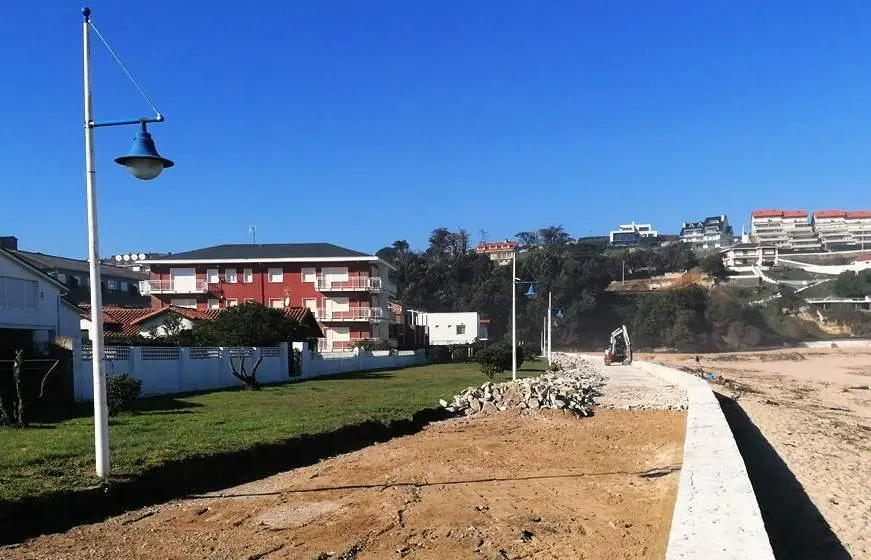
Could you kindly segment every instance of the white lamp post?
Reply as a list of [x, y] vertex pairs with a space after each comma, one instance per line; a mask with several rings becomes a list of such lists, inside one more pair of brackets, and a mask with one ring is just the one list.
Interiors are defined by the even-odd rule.
[[511, 288], [512, 298], [512, 380], [517, 380], [517, 358], [516, 321], [516, 285], [529, 285], [529, 288], [525, 295], [528, 297], [537, 297], [534, 285], [536, 282], [519, 280], [516, 275], [516, 266], [517, 252], [513, 250], [512, 257], [512, 284]]
[[[110, 475], [110, 459], [105, 378], [100, 258], [96, 196], [96, 180], [94, 146], [94, 129], [100, 127], [139, 124], [141, 128], [128, 155], [116, 158], [116, 162], [127, 167], [131, 174], [139, 179], [148, 180], [157, 177], [164, 168], [173, 166], [173, 162], [161, 157], [157, 152], [150, 134], [146, 131], [146, 123], [161, 122], [165, 119], [155, 108], [156, 117], [151, 119], [142, 118], [133, 120], [98, 122], [93, 121], [91, 88], [90, 31], [92, 27], [101, 40], [105, 41], [90, 20], [91, 10], [86, 7], [81, 11], [84, 18], [83, 27], [83, 60], [86, 187], [88, 230], [88, 253], [90, 280], [91, 324], [90, 335], [92, 346], [93, 391], [95, 434], [96, 471], [98, 476], [105, 480]], [[111, 49], [110, 51], [143, 95], [144, 93]]]

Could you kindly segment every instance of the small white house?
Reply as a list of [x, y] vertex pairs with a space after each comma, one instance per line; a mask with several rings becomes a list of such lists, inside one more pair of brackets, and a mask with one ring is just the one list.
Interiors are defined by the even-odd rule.
[[0, 248], [0, 329], [15, 331], [17, 335], [29, 333], [33, 342], [39, 344], [53, 341], [57, 335], [75, 339], [80, 337], [79, 321], [81, 309], [63, 299], [67, 289], [63, 284], [7, 250]]
[[424, 313], [425, 326], [428, 328], [430, 345], [456, 345], [471, 344], [479, 340], [487, 340], [487, 323], [481, 319], [477, 312], [453, 312], [449, 313]]

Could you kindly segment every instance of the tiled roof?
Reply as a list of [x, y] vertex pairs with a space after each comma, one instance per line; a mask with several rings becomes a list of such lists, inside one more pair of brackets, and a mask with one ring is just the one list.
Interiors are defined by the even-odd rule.
[[846, 211], [846, 218], [871, 218], [871, 211], [863, 210], [859, 210], [855, 211]]
[[783, 217], [788, 218], [806, 218], [809, 214], [807, 210], [784, 210], [783, 213]]
[[[51, 270], [72, 271], [84, 273], [89, 273], [89, 264], [87, 260], [75, 259], [39, 253], [23, 251], [14, 251], [14, 253], [34, 266], [44, 271]], [[118, 278], [130, 280], [141, 280], [149, 278], [147, 274], [120, 267], [105, 264], [101, 264], [101, 274], [106, 277], [113, 278]]]
[[227, 244], [203, 248], [180, 253], [168, 254], [152, 259], [146, 259], [146, 262], [160, 263], [162, 261], [195, 260], [219, 261], [223, 260], [242, 259], [256, 260], [256, 259], [345, 258], [371, 257], [371, 255], [327, 243], [288, 243], [284, 244]]
[[846, 217], [846, 212], [843, 210], [821, 210], [815, 211], [813, 213], [814, 218], [831, 218]]
[[782, 210], [776, 209], [761, 209], [759, 210], [753, 210], [751, 215], [754, 217], [761, 217], [759, 218], [768, 217], [782, 217], [784, 213]]
[[[169, 306], [158, 309], [142, 308], [103, 307], [103, 322], [106, 327], [107, 336], [117, 335], [130, 336], [138, 335], [141, 331], [140, 324], [145, 321], [166, 312], [171, 311], [192, 321], [205, 320], [213, 320], [227, 309], [199, 310], [174, 306]], [[291, 307], [281, 309], [287, 317], [309, 327], [318, 326], [321, 332], [314, 334], [318, 338], [322, 337], [323, 328], [319, 326], [310, 309], [306, 307]], [[90, 305], [82, 305], [83, 318], [90, 320]]]
[[866, 255], [861, 255], [856, 257], [855, 260], [857, 262], [866, 262], [871, 261], [871, 254], [864, 254]]

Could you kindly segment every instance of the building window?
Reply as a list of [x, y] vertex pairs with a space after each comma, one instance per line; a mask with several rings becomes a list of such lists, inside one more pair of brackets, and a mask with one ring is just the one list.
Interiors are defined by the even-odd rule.
[[235, 299], [228, 299], [227, 302], [227, 307], [233, 307], [238, 305], [238, 301]]
[[284, 304], [283, 299], [270, 299], [269, 302], [269, 306], [272, 308], [284, 308]]
[[39, 282], [16, 278], [0, 276], [0, 309], [25, 309], [34, 310], [38, 308], [39, 292]]
[[61, 282], [62, 283], [66, 284], [67, 279], [65, 273], [57, 273], [57, 280]]
[[220, 303], [218, 299], [209, 299], [208, 302], [208, 309], [212, 310], [215, 309], [219, 309], [220, 307]]
[[268, 281], [271, 283], [284, 283], [284, 273], [282, 268], [270, 268], [268, 271]]
[[207, 269], [207, 283], [212, 284], [219, 284], [219, 269]]
[[170, 302], [172, 306], [185, 308], [196, 309], [196, 299], [190, 298], [173, 298]]
[[316, 267], [304, 267], [301, 272], [302, 278], [302, 282], [308, 282], [312, 283], [316, 282]]
[[225, 281], [228, 283], [237, 283], [237, 269], [225, 269]]
[[243, 272], [243, 282], [246, 283], [253, 283], [253, 272], [251, 268], [246, 268]]
[[465, 333], [465, 325], [456, 325], [456, 334], [459, 335], [464, 335]]
[[108, 280], [108, 289], [111, 291], [117, 291], [118, 287], [118, 285], [117, 281], [113, 280]]

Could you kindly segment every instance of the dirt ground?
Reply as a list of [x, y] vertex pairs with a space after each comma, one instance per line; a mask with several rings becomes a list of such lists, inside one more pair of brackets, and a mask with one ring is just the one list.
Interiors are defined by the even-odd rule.
[[[637, 357], [714, 373], [736, 382], [713, 387], [718, 391], [735, 399], [736, 413], [741, 414], [739, 407], [755, 426], [739, 426], [736, 435], [740, 447], [744, 438], [753, 455], [749, 460], [745, 457], [775, 551], [791, 558], [845, 558], [848, 552], [855, 558], [871, 558], [871, 389], [871, 349], [804, 349], [763, 352], [700, 355], [698, 364], [694, 355], [646, 355]], [[778, 462], [785, 463], [781, 478], [777, 476]], [[810, 499], [802, 503], [802, 491]], [[794, 485], [788, 480], [792, 474], [796, 479]], [[755, 427], [763, 437], [754, 436]]]
[[457, 558], [529, 559], [664, 558], [682, 458], [685, 413], [673, 411], [599, 411], [592, 417], [579, 419], [556, 411], [512, 412], [439, 422], [419, 433], [214, 494], [179, 500], [59, 534], [40, 537], [0, 553], [4, 559], [132, 558], [361, 559], [405, 558], [447, 560]]

